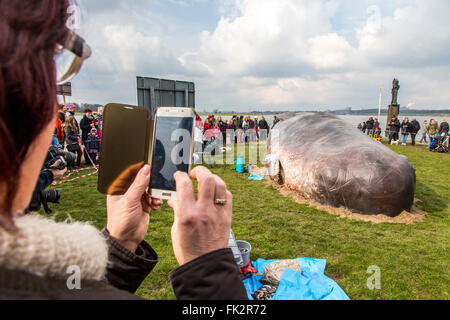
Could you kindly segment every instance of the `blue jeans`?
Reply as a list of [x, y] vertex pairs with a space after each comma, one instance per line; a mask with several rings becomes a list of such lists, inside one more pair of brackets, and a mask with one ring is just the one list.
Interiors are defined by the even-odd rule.
[[409, 134], [403, 134], [403, 139], [402, 143], [406, 144], [407, 142], [407, 140], [409, 136]]

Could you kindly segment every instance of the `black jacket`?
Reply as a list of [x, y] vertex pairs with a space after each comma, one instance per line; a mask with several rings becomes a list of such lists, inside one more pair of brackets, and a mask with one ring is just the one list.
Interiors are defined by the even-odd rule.
[[396, 133], [398, 133], [400, 130], [401, 125], [399, 120], [397, 118], [395, 121], [391, 121], [389, 124], [390, 131]]
[[440, 128], [439, 133], [441, 134], [445, 133], [448, 134], [449, 130], [449, 124], [446, 122], [442, 122], [440, 126]]
[[260, 120], [259, 123], [259, 128], [262, 130], [269, 130], [269, 126], [267, 122], [265, 121], [267, 120]]
[[83, 143], [87, 138], [91, 130], [92, 129], [91, 124], [94, 119], [93, 117], [89, 118], [85, 115], [84, 116], [80, 122], [80, 128], [82, 132], [82, 139]]
[[420, 131], [421, 127], [418, 121], [417, 120], [413, 120], [412, 122], [411, 120], [410, 127], [410, 131], [412, 134], [416, 134]]
[[410, 122], [404, 123], [406, 122], [402, 122], [401, 127], [401, 133], [403, 134], [407, 134], [411, 132], [412, 128], [412, 126]]
[[[142, 242], [135, 253], [130, 252], [114, 239], [104, 230], [109, 248], [109, 264], [107, 269], [106, 280], [102, 281], [81, 280], [81, 290], [69, 290], [66, 283], [67, 279], [43, 278], [29, 273], [10, 270], [0, 269], [0, 299], [5, 300], [27, 299], [42, 300], [142, 300], [133, 294], [156, 265], [158, 261], [158, 256], [148, 243]], [[247, 295], [238, 268], [235, 263], [233, 255], [230, 249], [223, 249], [208, 254], [188, 263], [177, 269], [170, 274], [170, 280], [177, 299], [208, 300], [247, 300]]]
[[367, 130], [373, 130], [374, 128], [374, 120], [371, 120], [366, 122], [366, 126]]

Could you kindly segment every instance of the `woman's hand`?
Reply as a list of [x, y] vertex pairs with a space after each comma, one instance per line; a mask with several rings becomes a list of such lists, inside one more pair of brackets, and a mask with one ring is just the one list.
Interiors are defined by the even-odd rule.
[[[189, 174], [192, 178], [198, 181], [198, 200], [195, 197], [192, 181], [186, 173], [178, 172], [175, 175], [177, 190], [177, 200], [172, 200], [168, 203], [174, 210], [175, 215], [172, 230], [172, 243], [175, 256], [180, 266], [208, 253], [227, 247], [230, 233], [232, 217], [232, 194], [228, 191], [224, 182], [204, 167], [197, 167]], [[215, 204], [215, 199], [222, 199], [226, 200], [226, 205], [220, 206]]]
[[107, 196], [107, 229], [110, 235], [117, 240], [126, 248], [135, 253], [138, 246], [144, 239], [147, 232], [150, 218], [149, 214], [151, 210], [158, 210], [163, 201], [156, 199], [151, 199], [147, 192], [150, 180], [150, 167], [146, 164], [138, 173], [132, 184], [128, 190], [124, 195]]

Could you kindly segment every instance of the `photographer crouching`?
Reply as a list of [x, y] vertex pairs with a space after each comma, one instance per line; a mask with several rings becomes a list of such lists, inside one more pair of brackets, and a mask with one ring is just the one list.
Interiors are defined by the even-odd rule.
[[32, 211], [39, 211], [42, 205], [46, 213], [49, 214], [53, 211], [48, 207], [48, 203], [59, 203], [61, 189], [44, 190], [48, 187], [56, 180], [62, 178], [67, 171], [67, 167], [75, 162], [76, 155], [70, 152], [67, 152], [55, 146], [51, 146], [49, 150], [43, 167], [39, 175], [37, 183], [33, 193], [31, 202], [28, 208], [25, 212], [29, 213]]

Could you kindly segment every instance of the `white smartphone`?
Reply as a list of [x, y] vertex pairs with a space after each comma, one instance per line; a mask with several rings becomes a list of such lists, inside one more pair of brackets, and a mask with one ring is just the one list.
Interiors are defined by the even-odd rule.
[[151, 172], [150, 191], [153, 198], [161, 199], [165, 200], [176, 199], [176, 187], [174, 175], [177, 171], [189, 173], [191, 169], [192, 158], [193, 154], [193, 133], [196, 114], [194, 110], [190, 108], [161, 107], [156, 110], [153, 133], [153, 145], [149, 159], [151, 159]]

